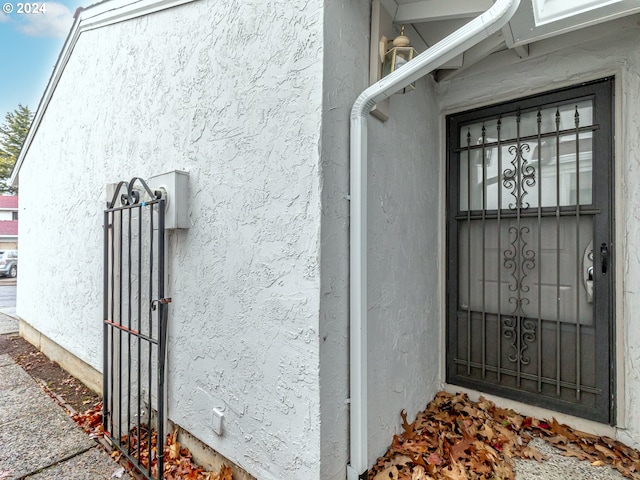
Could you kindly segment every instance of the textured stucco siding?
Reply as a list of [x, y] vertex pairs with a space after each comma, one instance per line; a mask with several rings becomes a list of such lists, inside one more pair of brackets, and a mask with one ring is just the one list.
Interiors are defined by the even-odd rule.
[[444, 164], [440, 157], [438, 108], [432, 76], [428, 76], [417, 82], [415, 92], [390, 97], [390, 119], [384, 124], [375, 120], [370, 120], [369, 145], [370, 159], [368, 176], [369, 240], [368, 262], [369, 346], [369, 462], [385, 451], [393, 434], [401, 432], [400, 410], [405, 409], [411, 419], [431, 400], [439, 388], [441, 380], [439, 269], [438, 249], [440, 220], [440, 189], [439, 176]]
[[[189, 230], [170, 233], [168, 254], [170, 310], [168, 383], [169, 417], [175, 422], [260, 479], [320, 479], [319, 308], [320, 193], [319, 160], [322, 104], [323, 32], [322, 1], [248, 2], [203, 0], [81, 34], [20, 173], [21, 203], [21, 266], [17, 313], [35, 328], [101, 371], [102, 339], [102, 226], [106, 184], [135, 176], [144, 178], [178, 168], [189, 171]], [[224, 409], [224, 435], [218, 437], [212, 429], [212, 407]]]
[[617, 87], [622, 96], [615, 104], [622, 107], [616, 111], [616, 161], [619, 168], [615, 187], [617, 236], [615, 243], [619, 275], [616, 279], [616, 289], [621, 300], [617, 306], [617, 326], [622, 329], [617, 338], [624, 340], [615, 347], [622, 350], [623, 362], [616, 367], [623, 370], [624, 399], [618, 399], [624, 412], [623, 425], [626, 429], [618, 428], [617, 435], [622, 440], [640, 448], [640, 331], [639, 324], [640, 298], [636, 291], [640, 281], [640, 257], [637, 253], [640, 241], [640, 173], [640, 51], [637, 46], [640, 35], [640, 17], [636, 15], [530, 45], [530, 57], [520, 60], [511, 52], [496, 54], [452, 80], [440, 83], [438, 90], [442, 110], [448, 111], [467, 108], [574, 84], [615, 74]]
[[[436, 392], [440, 383], [438, 266], [437, 258], [439, 202], [439, 122], [432, 78], [419, 81], [415, 93], [391, 97], [391, 118], [385, 124], [370, 116], [368, 120], [369, 158], [368, 229], [369, 245], [368, 301], [369, 417], [368, 453], [370, 463], [385, 451], [393, 434], [400, 431], [400, 411], [405, 408], [413, 415], [423, 408]], [[368, 71], [370, 4], [353, 0], [344, 2], [326, 2], [325, 45], [324, 112], [322, 144], [322, 223], [321, 276], [322, 282], [321, 317], [322, 479], [345, 479], [345, 465], [348, 458], [348, 407], [345, 402], [348, 385], [348, 266], [349, 120], [352, 105], [357, 97], [368, 85]]]
[[320, 336], [321, 447], [321, 479], [326, 480], [342, 480], [346, 478], [346, 468], [349, 458], [349, 406], [346, 401], [349, 394], [349, 150], [350, 111], [355, 99], [368, 85], [368, 45], [370, 14], [369, 2], [350, 0], [339, 2], [325, 0], [323, 114], [321, 171], [322, 189]]

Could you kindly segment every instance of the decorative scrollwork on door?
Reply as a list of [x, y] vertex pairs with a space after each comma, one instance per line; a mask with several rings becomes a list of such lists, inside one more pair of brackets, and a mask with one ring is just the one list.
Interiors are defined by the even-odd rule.
[[524, 234], [530, 234], [530, 228], [526, 226], [518, 228], [514, 226], [509, 228], [509, 233], [514, 237], [510, 243], [510, 248], [504, 252], [504, 267], [509, 270], [513, 281], [509, 286], [509, 290], [513, 292], [529, 292], [530, 287], [523, 282], [527, 276], [526, 272], [535, 268], [535, 251], [526, 248], [528, 244], [524, 238]]
[[[513, 351], [508, 357], [509, 361], [516, 364], [519, 360], [524, 366], [530, 364], [530, 358], [524, 354], [529, 347], [529, 343], [536, 341], [536, 325], [534, 320], [520, 317], [508, 317], [503, 320], [503, 327], [504, 337], [512, 341], [510, 347]], [[518, 336], [517, 332], [518, 322], [520, 323], [520, 341], [518, 346]]]
[[505, 169], [503, 173], [503, 186], [511, 190], [510, 194], [514, 197], [515, 203], [509, 203], [509, 209], [526, 209], [530, 206], [528, 202], [524, 202], [523, 199], [528, 193], [525, 186], [530, 188], [536, 186], [536, 172], [534, 167], [528, 164], [528, 162], [524, 157], [524, 153], [530, 151], [530, 146], [526, 142], [518, 145], [513, 145], [508, 148], [508, 151], [513, 157], [511, 161], [512, 168]]
[[529, 305], [530, 300], [522, 295], [530, 292], [530, 287], [524, 283], [528, 272], [535, 268], [536, 260], [535, 251], [527, 248], [528, 243], [524, 237], [531, 232], [528, 226], [517, 227], [513, 226], [508, 229], [511, 240], [509, 249], [504, 252], [503, 266], [509, 270], [512, 280], [508, 288], [514, 294], [507, 299], [514, 308], [510, 317], [506, 317], [503, 322], [504, 337], [512, 341], [511, 346], [513, 353], [508, 357], [511, 362], [515, 363], [519, 360], [524, 365], [528, 364], [531, 360], [523, 354], [528, 348], [528, 342], [535, 341], [536, 335], [535, 323], [531, 320], [525, 318], [524, 306]]

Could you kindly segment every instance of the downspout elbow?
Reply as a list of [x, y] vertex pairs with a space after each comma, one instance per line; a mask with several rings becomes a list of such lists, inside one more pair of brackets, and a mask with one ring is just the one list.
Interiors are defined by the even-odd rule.
[[354, 121], [363, 117], [366, 117], [373, 109], [376, 105], [377, 101], [373, 100], [370, 88], [363, 91], [360, 95], [355, 101], [351, 111], [351, 120]]

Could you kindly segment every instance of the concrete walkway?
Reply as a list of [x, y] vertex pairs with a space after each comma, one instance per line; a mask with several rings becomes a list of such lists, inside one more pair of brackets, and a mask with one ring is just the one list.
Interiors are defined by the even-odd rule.
[[14, 318], [11, 315], [3, 313], [0, 309], [0, 335], [16, 333], [17, 335], [18, 329], [18, 320]]
[[[29, 375], [6, 354], [0, 354], [0, 479], [67, 480], [105, 480], [114, 478], [131, 479], [94, 440], [90, 439], [66, 414], [36, 383]], [[0, 313], [0, 334], [8, 334], [17, 332], [17, 320]]]

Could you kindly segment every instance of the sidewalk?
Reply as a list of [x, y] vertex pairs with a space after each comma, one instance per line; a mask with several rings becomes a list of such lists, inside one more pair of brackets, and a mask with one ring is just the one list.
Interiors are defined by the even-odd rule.
[[[9, 334], [13, 333], [17, 334], [18, 330], [18, 320], [12, 317], [10, 313], [6, 313], [2, 310], [0, 310], [0, 335]], [[14, 308], [13, 308], [15, 313], [15, 306]]]
[[[131, 479], [108, 455], [96, 442], [88, 437], [66, 414], [35, 382], [29, 375], [6, 354], [0, 354], [0, 479], [67, 480], [107, 480], [112, 478]], [[17, 332], [17, 320], [0, 313], [0, 335]]]

